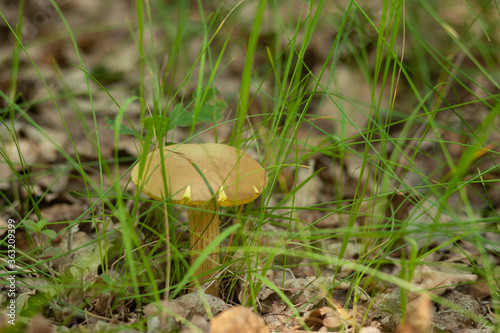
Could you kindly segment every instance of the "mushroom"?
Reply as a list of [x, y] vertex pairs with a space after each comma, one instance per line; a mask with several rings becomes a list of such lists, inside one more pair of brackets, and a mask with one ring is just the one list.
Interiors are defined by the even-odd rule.
[[[170, 197], [173, 203], [194, 207], [188, 210], [189, 225], [190, 229], [191, 263], [195, 261], [201, 251], [207, 247], [219, 234], [219, 224], [218, 207], [239, 206], [254, 201], [261, 193], [267, 182], [267, 176], [262, 166], [247, 154], [228, 145], [212, 143], [204, 144], [187, 144], [163, 147], [163, 161], [165, 168], [165, 182], [162, 174], [160, 151], [156, 150], [148, 154], [145, 162], [137, 164], [133, 169], [131, 175], [132, 181], [145, 193], [158, 201]], [[201, 282], [208, 280], [214, 275], [208, 276], [207, 272], [216, 270], [219, 264], [219, 253], [218, 249], [203, 262], [195, 273]], [[216, 280], [207, 288], [206, 293], [218, 296], [218, 281]]]

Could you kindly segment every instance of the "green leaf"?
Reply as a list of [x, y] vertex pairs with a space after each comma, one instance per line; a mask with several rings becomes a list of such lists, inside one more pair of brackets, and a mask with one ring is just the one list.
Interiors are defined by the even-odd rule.
[[43, 230], [41, 229], [45, 228], [48, 222], [48, 218], [44, 218], [37, 222], [36, 222], [30, 219], [23, 220], [23, 223], [27, 229], [33, 233], [38, 234], [42, 234], [46, 235], [50, 239], [56, 238], [57, 234], [55, 231], [46, 229], [47, 230]]
[[57, 233], [53, 230], [47, 229], [40, 232], [45, 235], [50, 239], [52, 240], [53, 239], [57, 236]]
[[193, 114], [188, 111], [181, 103], [178, 103], [170, 113], [169, 116], [172, 122], [171, 124], [171, 128], [175, 128], [175, 127], [179, 126], [183, 127], [191, 125], [193, 120]]
[[113, 279], [112, 279], [108, 276], [104, 274], [101, 274], [100, 276], [103, 281], [104, 282], [109, 285], [114, 285], [114, 283]]
[[212, 100], [204, 103], [202, 107], [198, 118], [198, 122], [216, 122], [222, 118], [222, 112], [227, 106], [224, 100]]
[[[122, 124], [119, 124], [119, 133], [122, 135], [131, 135], [136, 136], [136, 132], [131, 129], [128, 127]], [[116, 125], [116, 121], [107, 117], [106, 118], [106, 124], [110, 126], [107, 128], [114, 129], [115, 129]]]
[[172, 120], [166, 117], [156, 115], [152, 115], [154, 116], [146, 118], [143, 121], [144, 125], [148, 132], [148, 136], [152, 134], [152, 133], [156, 133], [157, 138], [163, 138], [166, 134], [170, 127], [169, 126]]
[[207, 92], [207, 96], [215, 96], [219, 94], [219, 90], [215, 86], [211, 86], [209, 87], [205, 87], [201, 89], [196, 89], [194, 95], [203, 94], [206, 92]]
[[[222, 118], [222, 111], [226, 108], [227, 104], [222, 100], [217, 100], [213, 99], [205, 102], [202, 106], [196, 122], [198, 124], [204, 122], [216, 122]], [[178, 126], [183, 127], [192, 126], [194, 119], [194, 113], [187, 110], [183, 105], [179, 103], [174, 108], [171, 112], [169, 116], [172, 119], [171, 128], [174, 128]]]
[[37, 223], [30, 219], [25, 219], [27, 220], [23, 220], [22, 222], [26, 228], [30, 231], [34, 233], [38, 233], [42, 230], [38, 227]]
[[37, 228], [38, 226], [39, 230], [41, 230], [45, 227], [48, 222], [48, 218], [44, 218], [40, 220], [37, 223]]
[[59, 247], [53, 247], [49, 246], [49, 247], [44, 248], [43, 253], [39, 255], [40, 259], [42, 257], [46, 258], [49, 257], [54, 257], [61, 256], [65, 251], [63, 248]]

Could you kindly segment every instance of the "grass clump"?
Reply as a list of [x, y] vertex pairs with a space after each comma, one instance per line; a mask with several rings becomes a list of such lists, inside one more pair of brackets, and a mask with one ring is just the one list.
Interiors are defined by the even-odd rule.
[[[143, 314], [166, 298], [177, 300], [188, 286], [196, 285], [195, 269], [189, 265], [188, 218], [169, 198], [158, 202], [143, 197], [128, 180], [134, 163], [153, 149], [174, 143], [222, 142], [244, 150], [265, 165], [269, 182], [258, 203], [221, 212], [221, 253], [220, 296], [224, 303], [250, 305], [266, 319], [278, 304], [288, 316], [277, 328], [309, 326], [312, 311], [331, 307], [343, 317], [341, 330], [378, 323], [386, 331], [402, 325], [415, 325], [407, 314], [414, 312], [418, 299], [429, 299], [418, 306], [435, 311], [427, 326], [448, 329], [494, 327], [498, 309], [499, 244], [497, 180], [498, 176], [498, 58], [497, 12], [491, 3], [431, 4], [427, 1], [331, 4], [324, 1], [297, 2], [286, 6], [276, 1], [255, 2], [185, 3], [141, 2], [120, 5], [107, 17], [103, 14], [112, 3], [104, 2], [80, 16], [80, 3], [62, 4], [53, 1], [35, 6], [8, 3], [0, 12], [9, 47], [0, 53], [0, 72], [9, 80], [1, 81], [0, 124], [0, 198], [3, 278], [15, 274], [16, 321], [27, 326], [38, 312], [63, 327], [110, 325], [114, 319], [141, 331], [154, 324]], [[8, 223], [12, 218], [16, 226], [15, 266], [8, 267]], [[465, 317], [453, 321], [438, 310], [448, 308]], [[43, 26], [32, 19], [43, 13], [47, 20]], [[469, 304], [487, 304], [488, 313]]]

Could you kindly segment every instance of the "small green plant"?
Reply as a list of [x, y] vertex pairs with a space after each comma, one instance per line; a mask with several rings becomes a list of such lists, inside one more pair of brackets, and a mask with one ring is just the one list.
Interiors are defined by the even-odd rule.
[[135, 130], [122, 124], [117, 124], [116, 120], [106, 118], [106, 124], [112, 129], [118, 129], [119, 135], [131, 135], [137, 137], [145, 142], [152, 142], [153, 138], [161, 139], [167, 136], [168, 131], [174, 130], [178, 127], [190, 127], [204, 123], [213, 123], [215, 124], [221, 120], [223, 112], [227, 105], [225, 101], [217, 97], [219, 93], [216, 88], [204, 89], [200, 92], [203, 96], [204, 101], [197, 113], [196, 110], [189, 110], [190, 107], [180, 103], [176, 104], [170, 112], [166, 112], [162, 115], [155, 111], [150, 117], [145, 117], [141, 122], [144, 126], [146, 134], [144, 136]]
[[54, 239], [57, 235], [54, 230], [47, 229], [48, 218], [43, 218], [36, 222], [34, 220], [28, 219], [23, 220], [22, 223], [30, 233], [34, 236], [36, 245], [39, 246], [44, 242], [43, 235], [49, 240]]

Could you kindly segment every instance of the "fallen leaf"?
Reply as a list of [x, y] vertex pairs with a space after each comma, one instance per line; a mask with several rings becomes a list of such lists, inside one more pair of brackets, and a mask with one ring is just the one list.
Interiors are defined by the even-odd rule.
[[430, 333], [432, 330], [432, 316], [433, 312], [432, 305], [430, 298], [425, 295], [423, 295], [414, 301], [409, 303], [406, 313], [407, 313], [406, 319], [404, 324], [397, 329], [396, 333]]
[[28, 325], [26, 333], [55, 333], [56, 331], [56, 326], [47, 319], [42, 316], [41, 314], [38, 314], [33, 317]]
[[364, 327], [360, 329], [359, 333], [381, 333], [381, 331], [376, 327]]
[[344, 311], [341, 313], [329, 307], [324, 307], [310, 311], [308, 315], [303, 319], [305, 323], [311, 330], [315, 331], [319, 330], [324, 327], [330, 331], [336, 331], [340, 329], [347, 319], [347, 313]]
[[469, 330], [475, 329], [481, 326], [483, 326], [476, 322], [470, 318], [474, 316], [478, 317], [482, 317], [481, 308], [479, 302], [470, 296], [457, 291], [453, 291], [443, 297], [447, 300], [455, 304], [466, 312], [467, 315], [458, 312], [442, 305], [437, 306], [434, 315], [433, 325], [436, 330], [452, 332], [465, 332]]
[[202, 294], [198, 292], [193, 292], [174, 299], [150, 304], [144, 307], [144, 314], [148, 317], [148, 324], [151, 324], [154, 329], [161, 327], [163, 328], [168, 327], [172, 329], [178, 329], [186, 320], [190, 320], [196, 316], [202, 316], [207, 324], [209, 319], [228, 308], [225, 302], [221, 299], [212, 295], [206, 294]]
[[[413, 287], [411, 289], [408, 297], [410, 301], [416, 299], [421, 293], [423, 291], [427, 290], [437, 295], [441, 295], [446, 291], [455, 289], [458, 285], [470, 282], [474, 282], [477, 281], [477, 275], [460, 273], [449, 273], [428, 267], [430, 266], [421, 266], [414, 270], [412, 281]], [[419, 293], [415, 292], [419, 290]]]
[[212, 320], [209, 333], [267, 333], [270, 331], [262, 318], [256, 314], [249, 308], [242, 306], [236, 306], [221, 313]]

